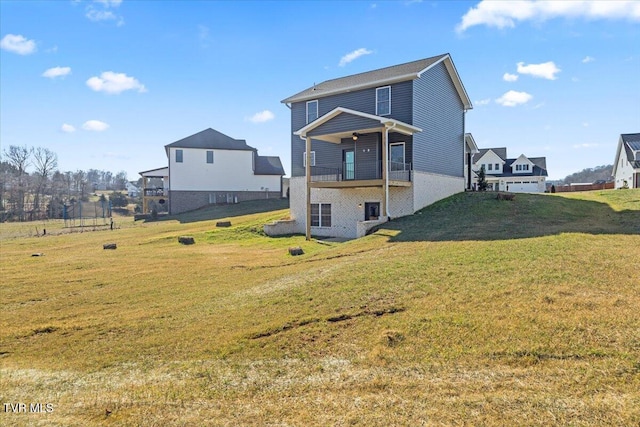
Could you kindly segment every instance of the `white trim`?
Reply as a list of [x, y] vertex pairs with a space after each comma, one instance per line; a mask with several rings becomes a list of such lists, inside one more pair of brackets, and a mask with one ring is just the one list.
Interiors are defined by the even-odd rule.
[[[360, 117], [367, 118], [378, 121], [382, 125], [386, 127], [394, 127], [394, 130], [405, 135], [412, 135], [417, 132], [421, 132], [422, 129], [412, 125], [391, 118], [374, 115], [342, 107], [338, 107], [320, 117], [315, 121], [306, 125], [293, 133], [302, 138], [306, 138], [308, 132], [327, 122], [340, 114], [345, 113], [355, 115]], [[339, 138], [335, 141], [329, 141], [338, 143], [340, 142]], [[317, 136], [313, 136], [314, 139], [321, 139]], [[352, 132], [348, 132], [349, 136]]]
[[[311, 166], [315, 166], [316, 164], [316, 152], [312, 150], [310, 153], [311, 155]], [[303, 153], [303, 167], [306, 167], [306, 159], [307, 159], [306, 155], [306, 151], [304, 152]]]
[[479, 152], [478, 146], [477, 145], [471, 133], [465, 133], [464, 138], [465, 138], [465, 142], [471, 154], [475, 154]]
[[[412, 73], [353, 85], [332, 90], [322, 91], [321, 97], [337, 94], [387, 85], [420, 78], [422, 74], [429, 70], [438, 64], [444, 61], [445, 65], [460, 98], [466, 110], [473, 109], [471, 101], [449, 54], [446, 54], [441, 58], [422, 70], [416, 73]], [[287, 98], [280, 102], [289, 103], [301, 102], [318, 97], [319, 93], [316, 93], [311, 96], [302, 96], [296, 99], [296, 95]]]
[[[376, 115], [381, 116], [385, 115], [383, 116], [391, 115], [391, 95], [392, 97], [391, 91], [391, 87], [389, 84], [388, 86], [378, 87], [376, 89], [376, 93], [375, 91], [376, 97]], [[378, 99], [378, 91], [383, 89], [388, 89], [388, 113], [382, 114], [378, 111], [379, 102]]]

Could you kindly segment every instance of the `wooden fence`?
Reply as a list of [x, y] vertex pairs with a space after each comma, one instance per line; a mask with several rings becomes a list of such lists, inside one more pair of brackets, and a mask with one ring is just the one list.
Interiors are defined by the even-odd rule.
[[556, 186], [555, 189], [556, 192], [570, 192], [585, 191], [598, 190], [613, 189], [615, 184], [614, 182], [607, 182], [609, 183], [597, 184], [590, 184], [570, 185]]

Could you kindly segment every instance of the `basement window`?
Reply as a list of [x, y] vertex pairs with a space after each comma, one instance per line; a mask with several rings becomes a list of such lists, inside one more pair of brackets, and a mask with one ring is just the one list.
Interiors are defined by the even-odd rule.
[[311, 204], [311, 227], [331, 227], [331, 204]]

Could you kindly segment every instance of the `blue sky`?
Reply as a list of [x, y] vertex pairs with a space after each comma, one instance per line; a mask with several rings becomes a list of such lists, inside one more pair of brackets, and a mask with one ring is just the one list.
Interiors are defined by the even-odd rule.
[[509, 156], [546, 156], [550, 179], [558, 179], [584, 168], [613, 163], [619, 133], [640, 133], [640, 2], [433, 1], [267, 2], [86, 0], [82, 1], [1, 1], [0, 9], [0, 140], [3, 150], [14, 144], [49, 148], [58, 154], [59, 170], [96, 169], [127, 172], [129, 179], [138, 179], [137, 172], [167, 165], [163, 146], [210, 127], [257, 148], [262, 155], [279, 155], [290, 173], [290, 114], [281, 100], [314, 84], [325, 80], [446, 53], [450, 53], [474, 106], [467, 114], [466, 127], [481, 148], [507, 147]]

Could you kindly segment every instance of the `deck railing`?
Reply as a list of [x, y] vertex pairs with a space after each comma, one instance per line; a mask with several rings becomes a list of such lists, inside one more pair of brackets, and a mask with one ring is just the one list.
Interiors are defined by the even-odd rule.
[[146, 188], [144, 190], [144, 196], [150, 197], [148, 196], [165, 196], [165, 192], [164, 189]]
[[[351, 163], [343, 162], [338, 165], [320, 165], [311, 167], [311, 182], [335, 182], [357, 180], [373, 180], [382, 179], [382, 161], [370, 161], [368, 162], [359, 162]], [[411, 181], [411, 163], [389, 162], [389, 180], [402, 181]]]

